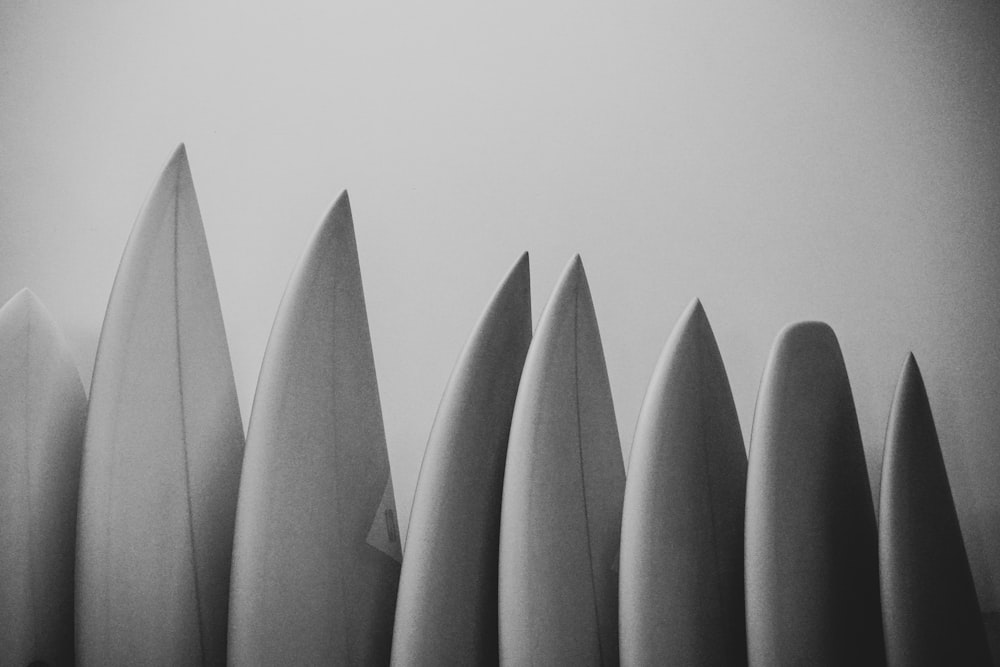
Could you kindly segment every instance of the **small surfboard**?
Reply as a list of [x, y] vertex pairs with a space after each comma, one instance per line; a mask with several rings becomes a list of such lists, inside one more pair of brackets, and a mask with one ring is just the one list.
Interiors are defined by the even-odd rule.
[[82, 666], [152, 664], [220, 665], [225, 663], [228, 591], [233, 527], [243, 440], [243, 431], [215, 280], [184, 145], [174, 152], [148, 197], [128, 240], [109, 300], [95, 363], [81, 473], [77, 565], [77, 659]]
[[29, 290], [22, 290], [0, 309], [0, 665], [27, 665], [36, 661], [55, 667], [74, 665], [74, 632], [73, 609], [77, 498], [79, 471], [87, 403], [80, 377], [52, 318], [38, 299]]
[[478, 321], [455, 366], [440, 404], [424, 455], [411, 512], [405, 554], [400, 577], [393, 638], [392, 665], [490, 665], [498, 662], [497, 613], [497, 576], [501, 498], [511, 416], [524, 360], [531, 338], [531, 310], [528, 256], [526, 252], [509, 272]]
[[232, 665], [373, 665], [388, 664], [401, 555], [399, 531], [350, 204], [346, 192], [339, 197], [313, 237], [287, 287], [275, 319], [261, 369], [250, 422], [241, 483], [233, 559], [230, 638], [230, 660]]
[[746, 495], [745, 560], [748, 655], [750, 665], [875, 665], [884, 663], [878, 576], [877, 532], [866, 465], [850, 385], [837, 338], [830, 326], [817, 322], [791, 324], [779, 333], [770, 354], [759, 390], [751, 438]]
[[879, 546], [883, 618], [888, 665], [991, 665], [992, 661], [959, 523], [926, 391], [917, 362], [911, 353], [907, 359], [897, 386], [889, 418], [883, 461], [880, 503]]
[[622, 665], [745, 665], [746, 647], [743, 567], [743, 534], [747, 460], [737, 413], [723, 361], [703, 307], [697, 299], [684, 312], [661, 353], [642, 404], [630, 456], [622, 516], [620, 570], [620, 652]]
[[564, 271], [542, 315], [525, 362], [512, 417], [502, 500], [499, 565], [499, 621], [500, 663], [506, 665], [614, 665], [618, 663], [617, 559], [625, 475], [611, 392], [593, 302], [580, 257], [576, 256]]

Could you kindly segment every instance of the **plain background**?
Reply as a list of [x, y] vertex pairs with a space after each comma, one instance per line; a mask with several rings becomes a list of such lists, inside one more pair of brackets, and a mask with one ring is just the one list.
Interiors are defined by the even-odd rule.
[[104, 309], [131, 224], [159, 170], [178, 142], [186, 141], [215, 268], [244, 420], [248, 418], [260, 361], [284, 284], [316, 224], [343, 187], [351, 194], [397, 499], [404, 529], [427, 435], [452, 365], [489, 295], [522, 250], [530, 251], [536, 321], [559, 272], [574, 252], [583, 256], [599, 316], [625, 456], [649, 374], [676, 319], [695, 295], [703, 300], [727, 365], [745, 435], [750, 432], [755, 394], [772, 340], [783, 324], [802, 319], [825, 319], [839, 335], [850, 373], [876, 499], [885, 426], [894, 387], [907, 352], [913, 350], [923, 369], [984, 610], [1000, 609], [1000, 89], [1000, 8], [986, 0], [567, 2], [294, 3], [92, 2], [0, 0], [0, 301], [27, 285], [47, 304], [68, 340], [87, 385]]

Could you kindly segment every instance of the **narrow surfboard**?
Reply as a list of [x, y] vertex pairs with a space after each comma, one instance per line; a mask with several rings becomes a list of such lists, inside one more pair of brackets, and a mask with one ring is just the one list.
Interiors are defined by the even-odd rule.
[[582, 263], [577, 255], [563, 273], [543, 313], [527, 355], [512, 417], [502, 500], [499, 565], [499, 621], [500, 663], [507, 665], [614, 665], [618, 663], [617, 561], [625, 474], [613, 404], [595, 311]]
[[81, 665], [169, 664], [214, 665], [225, 664], [229, 569], [243, 435], [230, 359], [213, 272], [184, 146], [175, 151], [149, 195], [129, 237], [108, 304], [95, 363], [81, 473], [77, 566], [77, 659]]
[[55, 324], [41, 302], [28, 290], [22, 290], [0, 309], [0, 665], [27, 665], [36, 661], [55, 667], [74, 665], [74, 636], [73, 613], [77, 496], [87, 402], [79, 376]]
[[927, 395], [918, 365], [911, 353], [906, 360], [895, 394], [889, 418], [883, 461], [880, 503], [879, 546], [883, 617], [888, 665], [988, 665], [992, 664], [975, 588]]
[[790, 325], [777, 335], [759, 390], [751, 437], [746, 494], [745, 561], [748, 654], [750, 665], [876, 665], [884, 662], [879, 596], [877, 534], [867, 470], [850, 385], [837, 338], [829, 326], [815, 321]]
[[620, 566], [620, 652], [622, 665], [738, 665], [746, 663], [746, 646], [743, 567], [743, 534], [747, 460], [737, 413], [724, 364], [708, 320], [697, 299], [684, 312], [660, 355], [641, 408], [631, 452], [623, 506]]
[[261, 369], [249, 429], [241, 483], [233, 559], [230, 638], [230, 660], [233, 665], [314, 664], [374, 665], [388, 664], [401, 557], [401, 549], [382, 417], [350, 204], [346, 192], [339, 197], [313, 237], [288, 286], [276, 316]]
[[400, 579], [393, 638], [392, 665], [490, 665], [498, 662], [497, 613], [497, 576], [501, 498], [511, 416], [524, 360], [531, 338], [531, 312], [528, 256], [526, 252], [509, 272], [478, 321], [454, 369], [444, 393], [424, 455], [411, 512], [405, 554]]

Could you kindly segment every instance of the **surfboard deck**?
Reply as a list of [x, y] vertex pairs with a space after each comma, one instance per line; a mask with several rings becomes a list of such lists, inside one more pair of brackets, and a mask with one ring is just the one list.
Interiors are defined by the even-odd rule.
[[720, 352], [702, 304], [696, 299], [683, 313], [661, 353], [642, 404], [631, 451], [623, 505], [620, 566], [620, 652], [622, 665], [737, 665], [746, 663], [746, 646], [743, 567], [744, 509], [747, 461], [736, 408]]
[[150, 193], [129, 237], [109, 300], [95, 363], [81, 474], [77, 566], [77, 659], [81, 665], [160, 664], [220, 665], [225, 663], [228, 592], [232, 538], [243, 434], [227, 343], [209, 254], [184, 145], [174, 152]]
[[443, 395], [425, 452], [413, 501], [397, 599], [392, 657], [392, 665], [489, 665], [498, 663], [497, 612], [497, 578], [501, 498], [511, 416], [524, 361], [531, 338], [531, 310], [528, 256], [525, 252], [505, 277], [476, 324], [456, 364]]
[[388, 664], [401, 550], [387, 451], [350, 204], [346, 192], [340, 196], [313, 237], [289, 283], [276, 316], [259, 377], [248, 434], [241, 484], [233, 559], [230, 638], [230, 659], [232, 665], [309, 664]]
[[925, 386], [917, 362], [911, 353], [904, 364], [890, 411], [883, 459], [880, 504], [879, 547], [883, 618], [888, 665], [991, 665], [992, 661], [971, 571]]
[[0, 664], [25, 665], [39, 660], [54, 667], [74, 665], [74, 632], [73, 609], [77, 498], [79, 471], [87, 403], [80, 377], [54, 321], [39, 300], [28, 290], [21, 291], [0, 308]]
[[745, 556], [748, 656], [750, 665], [801, 664], [821, 665], [880, 664], [884, 662], [878, 577], [877, 533], [867, 470], [849, 381], [837, 338], [830, 326], [817, 322], [791, 324], [780, 332], [771, 351], [758, 394], [749, 455], [746, 504]]
[[613, 665], [618, 663], [617, 557], [625, 476], [613, 404], [593, 303], [581, 260], [577, 255], [564, 271], [542, 315], [525, 361], [512, 418], [502, 500], [499, 566], [499, 632], [501, 665], [536, 664]]

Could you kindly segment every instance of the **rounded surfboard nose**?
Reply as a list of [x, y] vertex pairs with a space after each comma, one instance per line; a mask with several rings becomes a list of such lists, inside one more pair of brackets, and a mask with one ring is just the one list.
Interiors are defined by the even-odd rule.
[[798, 664], [829, 665], [884, 663], [879, 596], [876, 525], [866, 466], [852, 395], [840, 348], [833, 330], [823, 323], [809, 322], [787, 326], [776, 338], [759, 390], [750, 446], [746, 495], [745, 558], [748, 658], [751, 665]]
[[22, 290], [0, 309], [0, 665], [40, 664], [71, 665], [74, 661], [74, 617], [73, 610], [77, 496], [87, 402], [79, 376], [54, 321], [39, 300], [29, 290]]

